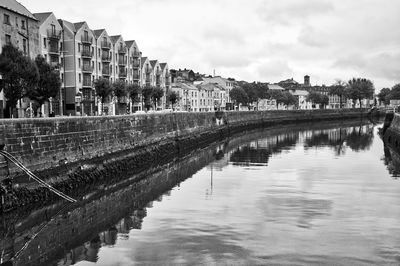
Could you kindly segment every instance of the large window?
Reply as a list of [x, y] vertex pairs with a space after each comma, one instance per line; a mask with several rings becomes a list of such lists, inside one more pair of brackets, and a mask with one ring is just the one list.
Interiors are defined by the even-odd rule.
[[11, 35], [6, 34], [5, 37], [5, 41], [7, 45], [11, 45]]
[[10, 25], [10, 18], [8, 14], [4, 14], [4, 21], [3, 19], [4, 24], [6, 24]]

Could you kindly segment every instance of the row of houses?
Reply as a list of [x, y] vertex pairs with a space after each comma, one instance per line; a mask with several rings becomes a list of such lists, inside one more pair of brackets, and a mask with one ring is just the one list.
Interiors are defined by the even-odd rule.
[[[121, 80], [129, 84], [145, 85], [161, 87], [166, 92], [171, 84], [169, 67], [167, 63], [149, 59], [143, 55], [135, 40], [126, 40], [120, 35], [110, 35], [106, 29], [91, 29], [86, 21], [73, 23], [63, 19], [59, 19], [51, 12], [33, 14], [17, 1], [13, 0], [0, 0], [0, 54], [4, 45], [11, 44], [18, 48], [26, 55], [33, 59], [38, 55], [44, 56], [47, 61], [59, 70], [62, 86], [58, 96], [50, 102], [51, 108], [56, 115], [97, 115], [103, 107], [99, 104], [96, 96], [93, 82], [99, 78], [106, 78], [113, 82]], [[106, 108], [109, 114], [117, 114], [116, 100], [111, 98]], [[18, 108], [21, 116], [29, 103], [27, 99], [20, 101]], [[3, 90], [0, 94], [0, 114], [6, 106]], [[129, 111], [142, 110], [142, 105], [130, 103]], [[165, 95], [161, 104], [165, 105]]]

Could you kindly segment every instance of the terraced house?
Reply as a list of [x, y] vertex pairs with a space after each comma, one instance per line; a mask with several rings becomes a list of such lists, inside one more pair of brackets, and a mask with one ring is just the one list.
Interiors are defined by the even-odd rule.
[[[62, 82], [62, 89], [63, 87], [64, 76], [63, 71], [64, 71], [63, 62], [63, 50], [62, 31], [62, 27], [58, 21], [55, 15], [51, 12], [47, 12], [45, 13], [35, 13], [34, 16], [38, 19], [39, 23], [39, 47], [41, 55], [45, 58], [48, 63], [56, 69], [60, 71], [60, 78]], [[61, 115], [66, 111], [62, 108], [66, 105], [64, 104], [65, 94], [65, 90], [61, 89], [55, 99], [50, 99], [50, 109], [57, 115]], [[47, 107], [43, 110], [50, 110]]]

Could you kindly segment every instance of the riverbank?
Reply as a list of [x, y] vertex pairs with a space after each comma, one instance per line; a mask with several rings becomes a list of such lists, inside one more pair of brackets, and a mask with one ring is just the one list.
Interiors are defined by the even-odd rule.
[[[34, 171], [41, 178], [50, 183], [56, 188], [68, 194], [80, 187], [101, 180], [105, 182], [116, 176], [125, 176], [135, 174], [151, 167], [167, 163], [177, 156], [186, 154], [194, 149], [201, 147], [235, 133], [254, 128], [289, 123], [357, 118], [366, 116], [368, 110], [350, 109], [344, 110], [306, 110], [284, 111], [252, 112], [198, 113], [180, 113], [158, 114], [106, 117], [79, 117], [36, 119], [0, 120], [0, 143], [4, 144], [4, 150], [16, 157], [28, 168]], [[50, 194], [48, 190], [32, 182], [14, 166], [10, 164], [9, 171], [14, 183], [15, 188], [11, 200], [6, 202], [8, 209], [40, 202], [45, 202], [53, 200], [55, 196]]]

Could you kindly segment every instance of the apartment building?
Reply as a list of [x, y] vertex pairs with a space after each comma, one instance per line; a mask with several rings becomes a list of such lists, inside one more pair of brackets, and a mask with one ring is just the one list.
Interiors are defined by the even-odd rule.
[[110, 36], [113, 46], [113, 50], [112, 48], [113, 53], [112, 60], [114, 68], [113, 70], [113, 74], [111, 80], [113, 82], [119, 80], [121, 80], [126, 81], [127, 77], [127, 50], [126, 45], [121, 35], [117, 35], [115, 36]]
[[169, 68], [167, 63], [160, 63], [161, 71], [161, 86], [164, 90], [164, 95], [162, 99], [162, 106], [167, 106], [166, 98], [167, 94], [170, 90], [171, 83], [170, 78], [171, 78]]
[[230, 96], [230, 92], [234, 87], [235, 81], [233, 80], [223, 78], [219, 76], [214, 76], [216, 77], [204, 77], [203, 79], [203, 83], [206, 84], [211, 83], [215, 83], [222, 87], [225, 91], [226, 97], [226, 108], [227, 110], [231, 110], [233, 108], [233, 104], [231, 99]]
[[184, 111], [192, 111], [196, 112], [200, 111], [199, 100], [199, 89], [191, 83], [177, 82], [173, 83], [170, 90], [175, 92], [179, 95], [179, 99], [178, 103], [174, 106], [177, 110]]
[[[14, 0], [2, 0], [0, 3], [0, 54], [2, 51], [2, 47], [7, 44], [10, 44], [18, 48], [26, 55], [33, 59], [40, 53], [39, 46], [39, 26], [38, 21], [31, 12], [18, 2]], [[4, 111], [6, 108], [6, 100], [4, 96], [4, 91], [0, 87], [0, 118], [4, 117]]]
[[127, 67], [128, 74], [127, 79], [129, 84], [135, 84], [140, 85], [140, 73], [141, 75], [140, 67], [141, 53], [135, 40], [131, 40], [129, 41], [125, 41], [126, 47], [127, 47], [128, 61], [128, 69]]
[[112, 75], [113, 66], [112, 59], [112, 42], [110, 37], [105, 29], [99, 29], [93, 31], [95, 37], [96, 49], [95, 61], [97, 62], [95, 69], [95, 79], [104, 78], [109, 79]]
[[151, 86], [152, 82], [152, 67], [148, 58], [146, 57], [142, 57], [141, 60], [141, 64], [140, 68], [141, 74], [140, 84], [142, 87], [147, 86]]
[[151, 75], [152, 79], [151, 86], [161, 87], [161, 67], [158, 61], [159, 60], [150, 60], [150, 62], [152, 69]]
[[[63, 89], [63, 78], [64, 80], [63, 71], [63, 52], [62, 31], [62, 27], [55, 16], [52, 12], [47, 12], [45, 13], [35, 13], [34, 16], [38, 19], [39, 27], [39, 45], [40, 53], [46, 60], [49, 64], [60, 72], [60, 78], [62, 82], [61, 88], [58, 94], [54, 99], [50, 99], [50, 108], [54, 113], [56, 115], [64, 115], [65, 100], [64, 102], [65, 95], [65, 91]], [[44, 108], [44, 110], [49, 110], [49, 108]]]
[[59, 20], [60, 25], [62, 26], [63, 56], [65, 99], [65, 115], [95, 115], [97, 112], [95, 97], [95, 91], [93, 86], [93, 82], [95, 78], [94, 69], [96, 58], [94, 57], [95, 45], [95, 39], [93, 31], [91, 30], [86, 22], [71, 23], [65, 20]]

